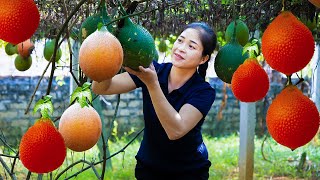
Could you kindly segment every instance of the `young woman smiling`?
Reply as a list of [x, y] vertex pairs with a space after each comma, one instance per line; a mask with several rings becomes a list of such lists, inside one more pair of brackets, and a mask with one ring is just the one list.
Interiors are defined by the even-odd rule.
[[126, 72], [119, 74], [108, 80], [99, 83], [93, 82], [92, 89], [95, 94], [116, 94], [125, 93], [138, 88], [142, 88], [143, 98], [143, 107], [145, 127], [143, 139], [136, 157], [137, 163], [135, 173], [136, 179], [208, 179], [211, 163], [208, 159], [208, 153], [202, 138], [201, 129], [203, 122], [215, 99], [215, 90], [205, 80], [206, 72], [210, 57], [216, 45], [216, 36], [213, 30], [205, 22], [195, 22], [186, 26], [175, 42], [172, 49], [172, 62], [160, 64], [154, 61], [148, 68], [139, 67], [139, 71], [135, 71], [125, 66]]

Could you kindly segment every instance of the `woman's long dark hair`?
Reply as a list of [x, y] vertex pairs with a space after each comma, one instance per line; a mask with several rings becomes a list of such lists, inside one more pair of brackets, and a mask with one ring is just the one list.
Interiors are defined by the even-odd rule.
[[208, 67], [208, 63], [214, 50], [216, 47], [217, 40], [216, 35], [214, 31], [207, 23], [203, 22], [194, 22], [192, 23], [187, 25], [185, 29], [191, 28], [194, 29], [198, 30], [199, 32], [200, 39], [203, 46], [203, 50], [202, 55], [204, 56], [208, 55], [209, 56], [209, 60], [207, 61], [203, 64], [199, 65], [198, 69], [198, 73], [205, 79], [206, 73]]

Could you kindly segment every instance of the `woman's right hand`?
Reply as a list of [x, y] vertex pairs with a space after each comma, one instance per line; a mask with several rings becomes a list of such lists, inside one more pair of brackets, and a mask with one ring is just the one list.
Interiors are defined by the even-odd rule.
[[128, 67], [125, 67], [125, 70], [131, 74], [135, 75], [136, 76], [146, 85], [148, 89], [151, 88], [153, 88], [155, 86], [159, 86], [158, 78], [157, 73], [153, 64], [151, 63], [149, 67], [147, 68], [142, 67], [144, 66], [139, 66], [139, 71], [135, 71]]

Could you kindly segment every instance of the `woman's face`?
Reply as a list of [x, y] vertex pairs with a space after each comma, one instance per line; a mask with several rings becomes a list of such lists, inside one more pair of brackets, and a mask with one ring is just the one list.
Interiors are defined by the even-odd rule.
[[188, 28], [181, 33], [175, 42], [172, 49], [172, 62], [175, 66], [183, 68], [195, 68], [199, 66], [197, 65], [204, 63], [203, 60], [205, 59], [202, 55], [203, 50], [203, 46], [199, 35], [200, 32], [196, 29]]

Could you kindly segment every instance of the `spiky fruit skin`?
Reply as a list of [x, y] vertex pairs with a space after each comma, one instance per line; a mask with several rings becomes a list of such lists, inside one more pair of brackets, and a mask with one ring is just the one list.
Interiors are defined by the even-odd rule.
[[128, 18], [126, 18], [124, 22], [124, 27], [120, 28], [119, 32], [117, 36], [120, 42], [123, 47], [124, 53], [124, 58], [123, 65], [137, 71], [139, 71], [139, 66], [145, 67], [146, 69], [157, 56], [157, 51], [156, 49], [154, 40], [151, 34], [143, 27], [141, 25], [135, 24]]
[[32, 63], [32, 58], [33, 57], [29, 56], [25, 58], [20, 55], [16, 56], [14, 63], [16, 69], [20, 71], [25, 71], [29, 69], [31, 67]]
[[311, 31], [290, 12], [288, 11], [284, 11], [275, 18], [269, 25], [263, 34], [262, 39], [262, 52], [267, 63], [274, 69], [287, 75], [289, 75], [301, 70], [309, 63], [314, 53], [315, 46], [313, 37]]
[[318, 130], [320, 120], [318, 111], [314, 103], [306, 96], [294, 85], [289, 85], [279, 93], [276, 97], [272, 102], [267, 112], [266, 119], [267, 127], [270, 134], [278, 143], [283, 145], [293, 150], [308, 143], [316, 134]]
[[232, 91], [236, 98], [243, 102], [254, 102], [259, 100], [263, 98], [267, 93], [269, 89], [269, 79], [267, 74], [263, 68], [260, 65], [257, 60], [253, 58], [248, 58], [244, 63], [240, 65], [234, 73], [232, 79], [231, 83], [231, 87]]
[[[237, 40], [241, 46], [245, 46], [247, 43], [249, 39], [249, 30], [247, 26], [243, 21], [238, 19], [237, 21], [236, 19], [236, 38]], [[227, 42], [230, 42], [232, 38], [234, 31], [235, 21], [232, 21], [228, 26], [226, 30], [225, 37]]]
[[15, 45], [28, 39], [34, 34], [39, 25], [40, 19], [40, 15], [36, 5], [33, 0], [6, 0], [8, 1], [3, 0], [0, 4], [0, 39], [5, 40], [3, 41], [9, 42]]
[[70, 149], [77, 152], [82, 152], [87, 150], [93, 147], [98, 141], [101, 135], [102, 126], [100, 117], [93, 107], [89, 106], [81, 107], [79, 103], [75, 103], [66, 109], [62, 115], [59, 122], [59, 131], [62, 135], [65, 140], [66, 146]]
[[104, 80], [109, 79], [116, 75], [119, 71], [123, 62], [123, 51], [122, 47], [120, 43], [116, 37], [106, 30], [97, 30], [85, 39], [82, 44], [79, 51], [79, 64], [81, 69], [84, 73], [87, 76], [91, 79], [95, 81], [100, 82]]
[[[54, 52], [54, 50], [56, 39], [51, 39], [53, 40], [48, 40], [45, 44], [44, 50], [43, 52], [44, 56], [47, 61], [50, 61], [52, 56], [53, 56]], [[59, 47], [56, 53], [56, 57], [55, 60], [56, 62], [59, 61], [62, 55], [62, 51], [60, 47]]]
[[223, 81], [229, 84], [231, 83], [232, 78], [233, 74], [240, 65], [249, 57], [247, 51], [244, 55], [242, 52], [243, 52], [243, 48], [239, 43], [234, 40], [228, 43], [220, 49], [215, 59], [214, 64], [215, 71], [218, 77]]
[[66, 147], [63, 139], [61, 135], [55, 127], [52, 121], [48, 119], [43, 118], [36, 121], [36, 123], [28, 129], [26, 133], [23, 136], [20, 143], [19, 150], [20, 159], [25, 167], [32, 172], [37, 173], [47, 173], [52, 171], [56, 169], [62, 165], [66, 156]]

